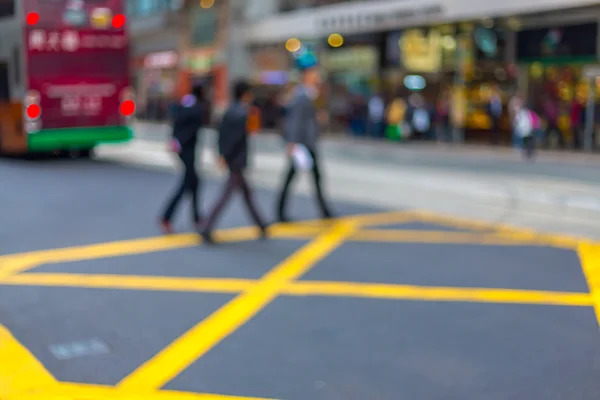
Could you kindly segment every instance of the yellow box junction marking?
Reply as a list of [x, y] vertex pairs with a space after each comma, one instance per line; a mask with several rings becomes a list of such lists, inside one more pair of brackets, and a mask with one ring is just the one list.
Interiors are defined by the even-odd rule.
[[[463, 302], [508, 303], [574, 306], [594, 306], [594, 301], [589, 293], [479, 288], [468, 288], [390, 284], [373, 284], [354, 282], [317, 281], [293, 281], [281, 286], [280, 294], [295, 296], [327, 296], [407, 300]], [[210, 278], [193, 278], [144, 276], [106, 275], [94, 274], [35, 273], [19, 275], [9, 278], [2, 283], [9, 285], [20, 285], [114, 289], [212, 293], [240, 293], [248, 290], [261, 283], [260, 279]]]
[[340, 222], [292, 255], [269, 272], [255, 285], [226, 304], [186, 333], [119, 383], [119, 387], [130, 390], [149, 390], [161, 388], [186, 368], [249, 320], [279, 295], [282, 287], [300, 277], [319, 261], [343, 243], [345, 238], [351, 236], [356, 228], [352, 225], [344, 222]]
[[18, 342], [6, 328], [0, 325], [0, 399], [18, 394], [25, 393], [38, 388], [50, 387], [58, 383], [56, 380], [28, 350]]
[[586, 278], [591, 295], [592, 302], [598, 323], [600, 324], [600, 244], [596, 243], [590, 243], [584, 242], [579, 245], [577, 250], [581, 265]]
[[[21, 285], [202, 292], [234, 293], [238, 296], [198, 324], [125, 378], [115, 387], [60, 383], [0, 324], [0, 399], [5, 400], [139, 399], [164, 400], [260, 400], [252, 398], [165, 391], [159, 389], [259, 312], [279, 295], [302, 296], [332, 296], [435, 301], [540, 304], [571, 306], [594, 306], [600, 324], [600, 245], [589, 243], [575, 237], [541, 234], [530, 230], [435, 215], [421, 211], [380, 213], [347, 217], [330, 222], [311, 221], [295, 224], [280, 224], [271, 228], [272, 237], [282, 239], [314, 239], [259, 280], [219, 278], [185, 278], [141, 276], [66, 274], [28, 274], [24, 272], [40, 264], [69, 262], [140, 254], [186, 248], [201, 244], [196, 234], [183, 234], [148, 238], [0, 256], [0, 285]], [[446, 243], [451, 244], [536, 245], [560, 247], [578, 250], [591, 293], [576, 293], [477, 288], [435, 287], [342, 282], [296, 281], [321, 259], [346, 241]], [[464, 228], [475, 232], [451, 232], [362, 229], [377, 226], [407, 223], [416, 221]], [[221, 231], [216, 235], [219, 240], [229, 242], [252, 240], [258, 236], [254, 228], [244, 227]]]

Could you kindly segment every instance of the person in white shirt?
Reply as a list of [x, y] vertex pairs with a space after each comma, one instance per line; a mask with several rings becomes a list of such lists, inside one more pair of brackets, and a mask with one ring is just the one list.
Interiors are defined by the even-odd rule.
[[537, 129], [537, 125], [538, 117], [528, 108], [523, 105], [515, 115], [514, 126], [515, 132], [522, 140], [524, 156], [529, 159], [533, 157], [535, 149], [535, 133]]

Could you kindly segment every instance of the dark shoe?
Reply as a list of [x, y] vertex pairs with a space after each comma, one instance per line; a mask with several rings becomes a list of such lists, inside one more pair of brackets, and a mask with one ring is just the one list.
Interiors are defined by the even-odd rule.
[[321, 219], [327, 220], [331, 220], [336, 218], [336, 216], [330, 212], [327, 212], [323, 214], [323, 218]]
[[260, 240], [264, 240], [268, 239], [268, 225], [267, 225], [260, 227]]
[[210, 231], [204, 230], [205, 231], [201, 231], [200, 234], [204, 243], [208, 245], [212, 245], [216, 243], [215, 242]]
[[278, 218], [278, 222], [281, 223], [288, 223], [293, 222], [290, 219], [282, 215], [281, 214]]
[[170, 221], [166, 220], [160, 220], [159, 223], [160, 228], [163, 234], [168, 235], [175, 233], [175, 231]]

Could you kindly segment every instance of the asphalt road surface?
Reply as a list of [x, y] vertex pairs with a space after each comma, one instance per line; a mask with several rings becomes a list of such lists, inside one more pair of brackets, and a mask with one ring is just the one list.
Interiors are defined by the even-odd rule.
[[[293, 199], [294, 224], [272, 226], [270, 240], [259, 241], [240, 202], [233, 203], [221, 220], [217, 247], [204, 246], [191, 230], [189, 208], [180, 210], [176, 236], [162, 237], [157, 233], [156, 218], [167, 194], [178, 181], [175, 175], [94, 161], [66, 160], [0, 161], [0, 399], [244, 399], [335, 400], [594, 399], [600, 397], [600, 338], [595, 310], [600, 310], [594, 296], [600, 264], [600, 248], [597, 243], [504, 230], [400, 210], [378, 210], [336, 202], [339, 219], [326, 223], [316, 221], [315, 202], [309, 198]], [[272, 217], [274, 193], [258, 189], [255, 194], [266, 217]], [[220, 182], [206, 181], [203, 185], [203, 209], [213, 204]]]

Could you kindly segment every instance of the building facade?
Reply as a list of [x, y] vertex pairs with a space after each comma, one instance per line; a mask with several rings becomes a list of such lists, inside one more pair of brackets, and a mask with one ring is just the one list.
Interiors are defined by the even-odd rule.
[[[247, 17], [243, 36], [248, 50], [251, 68], [248, 75], [265, 84], [284, 82], [290, 75], [290, 57], [286, 55], [285, 42], [291, 39], [310, 44], [319, 54], [323, 70], [334, 93], [339, 92], [339, 98], [385, 92], [390, 96], [414, 93], [416, 81], [419, 93], [434, 104], [439, 93], [450, 92], [456, 108], [455, 123], [467, 129], [467, 139], [486, 140], [494, 124], [487, 112], [491, 93], [500, 91], [506, 105], [511, 96], [520, 91], [530, 103], [537, 105], [548, 92], [556, 93], [561, 101], [568, 102], [577, 96], [583, 97], [595, 88], [582, 71], [598, 62], [600, 47], [598, 24], [600, 20], [600, 6], [596, 0], [505, 0], [501, 2], [484, 2], [469, 0], [340, 1], [332, 0], [279, 1], [276, 5], [261, 5], [259, 0], [248, 0], [248, 8], [254, 7], [259, 11]], [[510, 127], [506, 113], [499, 124], [505, 136], [509, 136]], [[332, 43], [332, 34], [336, 34], [336, 43]]]
[[202, 84], [218, 110], [227, 102], [227, 62], [225, 54], [227, 46], [228, 1], [152, 0], [128, 0], [128, 10], [132, 43], [132, 63], [140, 107], [140, 118], [162, 120], [167, 118], [171, 104], [190, 90], [192, 84]]

